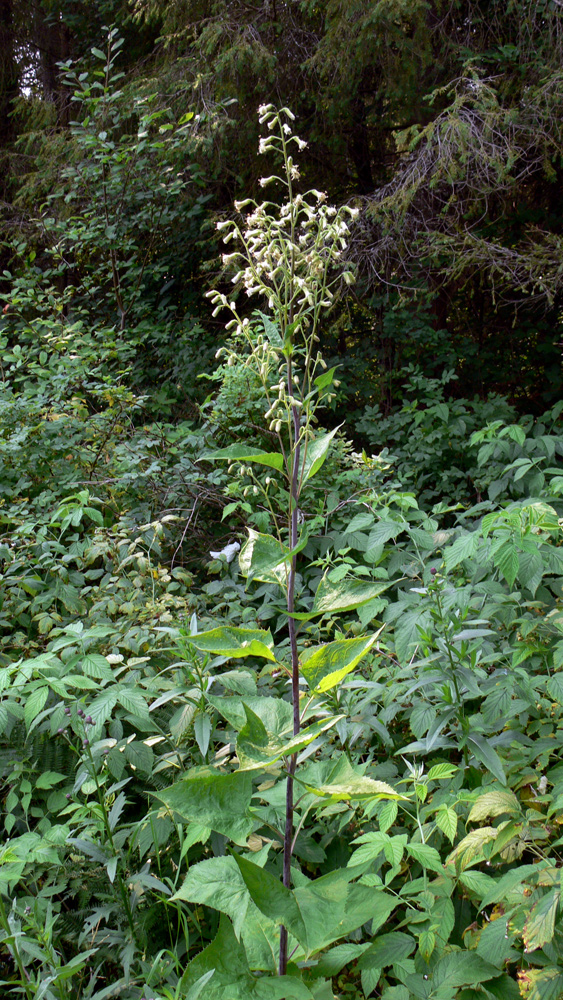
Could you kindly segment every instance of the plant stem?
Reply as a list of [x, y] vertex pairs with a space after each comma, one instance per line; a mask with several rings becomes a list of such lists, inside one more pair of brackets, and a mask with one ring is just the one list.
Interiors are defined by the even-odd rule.
[[[464, 732], [466, 731], [465, 722], [465, 715], [463, 703], [458, 683], [457, 675], [451, 647], [447, 634], [447, 630], [444, 626], [444, 616], [439, 589], [435, 590], [436, 600], [442, 626], [444, 630], [444, 641], [450, 666], [452, 680], [457, 701], [458, 716], [458, 720], [461, 724]], [[463, 755], [466, 767], [468, 763], [468, 750], [465, 741], [463, 747]]]
[[[299, 661], [297, 645], [296, 622], [292, 616], [295, 604], [295, 584], [297, 555], [293, 554], [288, 576], [287, 599], [292, 675], [293, 736], [298, 735], [300, 728], [299, 686]], [[300, 449], [300, 429], [299, 409], [294, 406], [292, 410], [294, 437], [293, 462], [291, 470], [289, 533], [289, 541], [290, 549], [294, 549], [297, 543], [298, 527], [299, 475]], [[287, 770], [286, 805], [283, 864], [283, 885], [289, 889], [291, 878], [291, 860], [293, 844], [294, 777], [298, 754], [293, 754], [289, 760]], [[279, 975], [285, 975], [287, 967], [287, 949], [288, 945], [287, 930], [282, 924], [280, 935]], [[288, 358], [288, 386], [291, 386], [291, 375], [292, 371], [291, 360]]]
[[[119, 852], [115, 845], [106, 806], [104, 793], [99, 782], [94, 759], [89, 746], [85, 749], [91, 765], [90, 770], [96, 786], [98, 800], [102, 813], [102, 818], [105, 831], [113, 856], [120, 859]], [[122, 901], [133, 940], [137, 945], [138, 939], [129, 897], [121, 873], [118, 869], [116, 875]]]

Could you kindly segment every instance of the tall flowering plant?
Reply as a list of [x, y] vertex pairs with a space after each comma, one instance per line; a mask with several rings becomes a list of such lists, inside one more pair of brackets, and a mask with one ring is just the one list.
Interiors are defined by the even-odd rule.
[[[322, 314], [332, 306], [338, 285], [355, 281], [353, 273], [345, 263], [349, 222], [359, 211], [345, 206], [337, 210], [326, 203], [326, 194], [313, 189], [304, 194], [295, 192], [300, 175], [293, 153], [307, 145], [293, 130], [294, 114], [287, 108], [277, 109], [271, 104], [258, 108], [260, 124], [267, 126], [269, 134], [259, 140], [259, 153], [277, 155], [281, 163], [281, 172], [260, 179], [262, 189], [277, 184], [286, 190], [282, 205], [269, 201], [258, 203], [251, 199], [235, 202], [236, 211], [245, 214], [243, 224], [231, 220], [218, 223], [225, 244], [234, 243], [236, 248], [223, 256], [223, 264], [236, 269], [232, 281], [235, 288], [266, 301], [273, 320], [265, 323], [263, 333], [255, 334], [248, 318], [242, 318], [236, 300], [218, 291], [210, 292], [215, 315], [225, 308], [233, 315], [226, 328], [233, 332], [231, 346], [218, 352], [227, 356], [227, 364], [251, 364], [260, 374], [266, 405], [264, 419], [278, 438], [279, 453], [271, 458], [271, 465], [284, 473], [288, 486], [287, 537], [288, 557], [282, 564], [285, 587], [291, 657], [291, 677], [294, 737], [300, 733], [299, 664], [295, 618], [295, 584], [299, 526], [300, 496], [307, 483], [323, 464], [334, 432], [315, 438], [313, 431], [317, 406], [330, 398], [330, 388], [334, 386], [334, 371], [324, 372], [326, 365], [317, 349], [318, 329]], [[287, 761], [286, 824], [284, 843], [283, 884], [289, 888], [293, 833], [293, 781], [297, 758], [296, 752]], [[251, 570], [252, 556], [261, 543], [253, 533], [242, 554], [242, 565]], [[285, 973], [287, 961], [287, 930], [282, 926], [280, 948], [280, 975]]]
[[[277, 537], [250, 529], [238, 561], [248, 579], [275, 583], [282, 589], [287, 613], [290, 661], [278, 664], [289, 675], [293, 730], [282, 737], [267, 731], [267, 711], [261, 720], [258, 706], [243, 705], [247, 721], [237, 740], [238, 773], [283, 760], [285, 773], [285, 820], [283, 850], [283, 885], [276, 889], [271, 877], [245, 860], [236, 860], [251, 897], [264, 914], [280, 923], [279, 976], [286, 975], [288, 963], [288, 931], [303, 944], [307, 935], [291, 885], [291, 861], [297, 833], [294, 822], [294, 782], [299, 752], [336, 723], [341, 716], [327, 718], [323, 694], [338, 685], [375, 643], [377, 634], [330, 642], [300, 654], [297, 641], [295, 592], [297, 557], [307, 542], [307, 527], [300, 515], [301, 496], [325, 461], [336, 430], [325, 433], [316, 429], [318, 407], [328, 400], [337, 384], [318, 351], [318, 330], [323, 314], [332, 306], [340, 286], [355, 279], [345, 259], [350, 222], [358, 213], [349, 207], [333, 208], [321, 191], [298, 192], [299, 169], [292, 154], [306, 145], [293, 131], [291, 110], [260, 106], [258, 117], [269, 133], [260, 140], [259, 151], [281, 161], [280, 173], [263, 178], [260, 186], [280, 185], [284, 194], [282, 202], [245, 200], [234, 204], [240, 219], [217, 224], [232, 250], [223, 256], [224, 265], [233, 271], [234, 295], [210, 291], [216, 315], [226, 310], [232, 315], [226, 327], [232, 333], [228, 345], [220, 350], [228, 365], [248, 366], [259, 376], [264, 398], [264, 424], [278, 448], [272, 452], [238, 443], [205, 456], [212, 460], [226, 459], [252, 476], [252, 465], [270, 466], [285, 482], [286, 511], [275, 518]], [[334, 587], [321, 580], [309, 618], [357, 606], [374, 596], [368, 584], [361, 593], [337, 593]], [[228, 634], [232, 656], [262, 654], [271, 660], [276, 658], [270, 633], [230, 629]], [[338, 785], [340, 797], [369, 796], [399, 798], [389, 786], [355, 774], [349, 786]], [[238, 305], [242, 292], [266, 302], [269, 315], [261, 314], [261, 329], [244, 317]], [[225, 653], [225, 630], [217, 629], [192, 640], [202, 649]], [[255, 490], [261, 489], [268, 505], [269, 476], [263, 484], [255, 477]], [[300, 684], [310, 688], [303, 705], [300, 696]], [[235, 653], [232, 649], [233, 635], [239, 645]], [[315, 713], [322, 717], [308, 725]]]

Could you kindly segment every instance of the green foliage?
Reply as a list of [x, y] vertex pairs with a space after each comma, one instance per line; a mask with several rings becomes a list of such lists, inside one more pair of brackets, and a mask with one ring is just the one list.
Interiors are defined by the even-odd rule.
[[380, 457], [391, 464], [403, 486], [414, 491], [423, 504], [480, 501], [485, 495], [492, 499], [540, 495], [547, 489], [556, 495], [560, 490], [558, 461], [561, 456], [560, 416], [562, 407], [559, 403], [540, 417], [525, 416], [515, 421], [515, 411], [504, 399], [494, 396], [482, 400], [475, 396], [473, 400], [446, 398], [444, 389], [455, 376], [452, 371], [444, 372], [441, 379], [428, 379], [417, 369], [410, 367], [402, 409], [382, 418], [378, 407], [367, 407], [355, 426], [373, 448], [380, 449]]
[[483, 486], [482, 466], [490, 467], [488, 461], [482, 461], [473, 446], [484, 428], [495, 417], [500, 423], [514, 416], [514, 411], [505, 400], [494, 396], [484, 401], [476, 397], [472, 400], [446, 398], [446, 388], [455, 376], [453, 371], [445, 371], [440, 379], [425, 378], [420, 369], [412, 366], [404, 372], [408, 377], [403, 390], [403, 406], [389, 416], [382, 417], [378, 406], [366, 408], [357, 423], [357, 429], [368, 441], [371, 448], [382, 449], [382, 456], [393, 463], [400, 481], [406, 489], [413, 489], [422, 502], [429, 504], [440, 501], [450, 502], [478, 499]]
[[[42, 334], [52, 331], [56, 339], [94, 336], [93, 356], [113, 350], [117, 370], [127, 364], [131, 381], [140, 391], [159, 382], [159, 403], [164, 413], [182, 393], [182, 381], [192, 375], [194, 352], [201, 362], [212, 351], [194, 314], [199, 296], [195, 275], [206, 252], [201, 234], [206, 200], [201, 172], [185, 158], [195, 113], [184, 108], [174, 112], [164, 104], [157, 91], [137, 93], [119, 69], [123, 40], [114, 28], [108, 32], [105, 51], [93, 47], [86, 70], [68, 61], [62, 65], [65, 85], [72, 93], [72, 109], [77, 117], [70, 124], [67, 144], [51, 151], [59, 168], [38, 219], [22, 240], [11, 243], [12, 273], [4, 272], [11, 285], [8, 303], [8, 329], [11, 342], [34, 341], [40, 310]], [[33, 176], [28, 182], [34, 197]], [[19, 196], [25, 205], [25, 191]]]

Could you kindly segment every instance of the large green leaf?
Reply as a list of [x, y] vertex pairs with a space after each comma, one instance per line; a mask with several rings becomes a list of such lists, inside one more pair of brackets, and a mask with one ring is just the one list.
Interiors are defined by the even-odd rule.
[[431, 630], [433, 624], [429, 612], [420, 607], [416, 607], [403, 610], [397, 619], [394, 632], [395, 650], [399, 660], [403, 666], [411, 659], [413, 647], [419, 645], [421, 641], [421, 630]]
[[369, 947], [369, 942], [358, 944], [350, 942], [346, 942], [331, 949], [320, 957], [315, 968], [316, 973], [326, 976], [336, 976], [345, 966], [350, 964], [364, 954]]
[[358, 962], [358, 969], [384, 968], [407, 958], [414, 950], [416, 942], [410, 935], [400, 932], [393, 932], [378, 936], [364, 953]]
[[318, 586], [311, 614], [316, 615], [330, 613], [337, 611], [349, 611], [366, 603], [378, 596], [392, 585], [388, 583], [376, 583], [357, 580], [344, 580], [333, 584], [325, 573]]
[[[526, 1000], [560, 1000], [563, 995], [563, 975], [559, 968], [553, 967], [539, 969], [527, 968], [523, 980], [530, 992], [526, 992]], [[496, 992], [497, 1000], [513, 1000], [506, 989], [502, 992]], [[518, 1000], [522, 994], [518, 993]]]
[[258, 656], [274, 662], [273, 639], [270, 631], [255, 629], [249, 629], [227, 626], [222, 626], [190, 637], [190, 643], [201, 651], [232, 658], [242, 658], [250, 656]]
[[222, 915], [217, 935], [211, 944], [201, 952], [188, 964], [180, 983], [181, 996], [200, 1000], [313, 1000], [313, 995], [300, 978], [291, 976], [264, 976], [257, 978], [252, 976], [243, 945], [238, 942], [228, 919]]
[[467, 821], [477, 823], [488, 817], [495, 817], [504, 814], [515, 816], [521, 815], [521, 806], [518, 800], [512, 791], [508, 790], [496, 790], [488, 791], [478, 797], [471, 809]]
[[366, 638], [339, 640], [304, 651], [301, 671], [311, 689], [321, 692], [325, 692], [338, 685], [355, 667], [376, 642], [381, 630], [375, 634]]
[[293, 710], [290, 702], [278, 698], [254, 695], [242, 698], [236, 697], [226, 697], [208, 696], [208, 700], [230, 724], [239, 732], [244, 726], [247, 720], [245, 705], [258, 715], [268, 732], [277, 736], [286, 738], [293, 733]]
[[519, 563], [518, 576], [519, 582], [528, 588], [534, 597], [547, 568], [539, 551], [526, 551], [519, 554]]
[[99, 654], [93, 653], [89, 653], [82, 658], [81, 667], [85, 675], [94, 678], [111, 683], [115, 679], [113, 671], [107, 659]]
[[171, 810], [177, 813], [184, 819], [199, 823], [233, 840], [236, 844], [245, 845], [254, 823], [248, 811], [252, 790], [251, 775], [240, 771], [229, 774], [223, 774], [211, 768], [199, 768], [193, 770], [185, 777], [168, 788], [153, 794]]
[[345, 755], [341, 755], [335, 765], [333, 761], [321, 762], [315, 762], [296, 774], [296, 780], [314, 794], [336, 801], [374, 799], [402, 799], [406, 798], [384, 782], [372, 779], [353, 766]]
[[289, 756], [300, 751], [343, 717], [337, 716], [318, 720], [302, 730], [295, 736], [290, 733], [286, 735], [273, 733], [268, 730], [260, 717], [245, 704], [246, 723], [240, 731], [236, 745], [236, 749], [240, 770], [250, 770], [267, 767], [283, 757]]
[[287, 580], [291, 558], [290, 550], [271, 535], [261, 533], [248, 528], [248, 537], [239, 554], [239, 564], [242, 574], [250, 580], [255, 580], [270, 583], [275, 583], [285, 588]]
[[24, 719], [26, 727], [28, 731], [32, 723], [45, 706], [49, 693], [49, 689], [47, 685], [43, 685], [36, 688], [30, 693], [26, 699], [24, 711]]
[[204, 994], [206, 1000], [245, 1000], [252, 995], [252, 991], [255, 980], [251, 975], [243, 945], [237, 941], [232, 926], [227, 917], [221, 916], [219, 929], [215, 939], [189, 963], [181, 979], [181, 995], [185, 995], [191, 988], [196, 986], [207, 973], [214, 972], [206, 984]]
[[252, 1000], [313, 1000], [317, 994], [313, 994], [309, 989], [301, 980], [294, 977], [287, 976], [263, 977], [256, 980], [252, 996]]
[[191, 866], [182, 885], [171, 900], [186, 900], [194, 903], [207, 905], [229, 916], [233, 922], [235, 934], [239, 938], [248, 907], [250, 895], [234, 858], [225, 856], [207, 859]]
[[511, 588], [513, 586], [519, 571], [519, 553], [517, 548], [512, 539], [508, 539], [494, 554], [494, 562]]
[[322, 877], [294, 889], [294, 895], [307, 928], [308, 948], [309, 955], [313, 955], [335, 941], [346, 936], [368, 921], [372, 921], [372, 934], [385, 922], [396, 905], [396, 898], [370, 886], [350, 884], [353, 875], [350, 870], [341, 870]]
[[258, 448], [250, 448], [241, 444], [234, 444], [230, 446], [210, 452], [206, 452], [201, 455], [201, 459], [209, 461], [221, 460], [247, 462], [253, 462], [274, 468], [279, 471], [283, 471], [284, 465], [284, 461], [283, 456], [279, 453], [268, 453]]
[[274, 973], [278, 970], [279, 952], [279, 926], [267, 919], [250, 899], [242, 931], [242, 938], [250, 967], [254, 970]]
[[338, 431], [340, 427], [336, 427], [331, 431], [307, 443], [306, 449], [303, 447], [304, 456], [301, 468], [301, 480], [303, 485], [315, 475], [323, 465], [328, 453], [332, 439]]
[[387, 521], [380, 519], [374, 526], [370, 532], [368, 540], [368, 550], [381, 545], [405, 531], [408, 526], [406, 521], [401, 522], [392, 520]]
[[479, 540], [479, 532], [465, 532], [459, 537], [445, 550], [444, 559], [447, 569], [451, 570], [466, 559], [470, 559], [475, 554]]
[[500, 975], [500, 970], [490, 963], [486, 961], [474, 952], [462, 951], [448, 953], [441, 958], [434, 967], [432, 975], [432, 988], [437, 993], [439, 986], [443, 989], [468, 985], [472, 986], [495, 978]]
[[428, 869], [436, 872], [442, 875], [444, 870], [439, 852], [434, 848], [427, 844], [417, 843], [406, 843], [407, 852], [421, 865], [424, 870]]
[[235, 860], [250, 896], [255, 904], [266, 917], [278, 924], [283, 924], [303, 947], [307, 948], [307, 933], [305, 924], [293, 893], [283, 885], [281, 881], [270, 873], [247, 859], [235, 855]]
[[[521, 994], [517, 984], [512, 977], [505, 973], [493, 980], [487, 982], [486, 988], [488, 993], [500, 1000], [521, 1000]], [[550, 995], [542, 993], [536, 993], [533, 991], [527, 995], [527, 1000], [559, 1000], [561, 993], [556, 990], [555, 994]], [[560, 976], [561, 983], [563, 986], [563, 976]], [[546, 973], [551, 970], [545, 970]]]
[[492, 920], [484, 926], [480, 934], [477, 949], [478, 954], [484, 959], [501, 968], [510, 957], [514, 955], [512, 948], [515, 936], [509, 931], [509, 919], [505, 916]]

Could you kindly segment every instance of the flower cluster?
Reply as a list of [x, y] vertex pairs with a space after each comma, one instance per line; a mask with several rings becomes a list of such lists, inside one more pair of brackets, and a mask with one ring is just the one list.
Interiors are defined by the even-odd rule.
[[[216, 224], [226, 244], [233, 242], [234, 248], [222, 256], [224, 266], [233, 272], [232, 279], [236, 292], [244, 291], [247, 296], [259, 296], [266, 301], [273, 321], [258, 335], [249, 320], [241, 317], [235, 298], [216, 290], [208, 293], [215, 307], [213, 316], [227, 308], [233, 317], [226, 327], [231, 333], [230, 345], [217, 353], [226, 357], [226, 365], [250, 364], [258, 373], [264, 389], [267, 405], [265, 416], [270, 431], [280, 436], [283, 427], [300, 421], [299, 413], [304, 412], [301, 435], [308, 438], [313, 411], [312, 393], [327, 402], [331, 392], [317, 393], [313, 381], [318, 370], [326, 366], [314, 348], [320, 316], [334, 304], [337, 286], [354, 282], [354, 274], [344, 261], [350, 223], [359, 211], [345, 206], [339, 209], [326, 204], [326, 193], [313, 189], [303, 194], [294, 188], [300, 171], [293, 157], [294, 147], [301, 151], [307, 144], [292, 131], [294, 116], [288, 108], [277, 110], [271, 105], [263, 105], [258, 110], [260, 124], [267, 126], [268, 134], [260, 139], [258, 152], [279, 158], [283, 164], [280, 173], [265, 177], [259, 182], [263, 188], [275, 183], [285, 187], [286, 196], [281, 205], [269, 201], [257, 202], [251, 199], [234, 202], [241, 221], [227, 220]], [[303, 363], [303, 376], [297, 376], [296, 362], [299, 354]], [[246, 355], [239, 353], [241, 343], [245, 345]]]
[[[339, 268], [342, 256], [347, 247], [348, 221], [356, 217], [359, 210], [343, 207], [339, 210], [326, 204], [326, 193], [312, 190], [303, 195], [294, 192], [293, 183], [300, 175], [291, 153], [291, 142], [303, 149], [307, 144], [292, 132], [292, 127], [284, 118], [294, 119], [294, 115], [286, 108], [277, 111], [271, 104], [259, 107], [259, 123], [265, 123], [272, 134], [260, 139], [259, 153], [278, 153], [283, 159], [284, 171], [282, 176], [273, 175], [260, 180], [262, 188], [276, 181], [286, 187], [288, 198], [280, 207], [270, 202], [257, 203], [249, 199], [235, 203], [236, 210], [241, 213], [249, 207], [242, 227], [235, 221], [218, 222], [217, 229], [225, 231], [224, 242], [236, 241], [242, 248], [223, 256], [223, 264], [236, 270], [231, 280], [235, 286], [243, 288], [248, 296], [262, 295], [282, 327], [297, 320], [300, 328], [316, 324], [320, 310], [330, 308], [334, 299], [334, 285], [342, 279], [348, 284], [354, 280], [353, 272]], [[210, 292], [216, 313], [226, 305], [234, 316], [237, 333], [243, 333], [244, 322], [239, 320], [235, 303], [219, 292]], [[337, 268], [341, 272], [330, 281], [331, 273]]]

